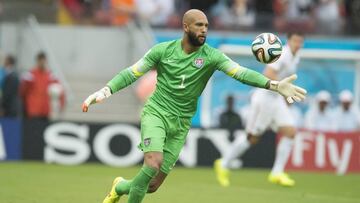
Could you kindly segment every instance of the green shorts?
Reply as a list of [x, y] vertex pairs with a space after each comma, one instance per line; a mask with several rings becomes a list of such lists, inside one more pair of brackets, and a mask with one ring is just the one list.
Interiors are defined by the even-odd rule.
[[185, 143], [186, 138], [189, 130], [191, 126], [191, 118], [178, 117], [178, 116], [167, 113], [160, 109], [146, 104], [142, 113], [141, 118], [141, 142], [138, 147], [144, 152], [163, 152], [163, 162], [160, 170], [165, 173], [168, 174], [174, 166]]

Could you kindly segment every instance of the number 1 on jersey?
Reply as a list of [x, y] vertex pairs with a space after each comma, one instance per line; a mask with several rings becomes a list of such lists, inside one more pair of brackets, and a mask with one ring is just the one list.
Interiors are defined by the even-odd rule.
[[180, 86], [179, 84], [179, 88], [184, 89], [185, 87], [184, 83], [185, 81], [186, 76], [184, 75], [182, 75], [180, 76], [182, 80]]

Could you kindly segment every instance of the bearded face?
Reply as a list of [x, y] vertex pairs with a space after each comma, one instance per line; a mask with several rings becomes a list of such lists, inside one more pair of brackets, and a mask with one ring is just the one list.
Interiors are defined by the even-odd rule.
[[190, 43], [194, 46], [202, 46], [206, 41], [206, 34], [202, 34], [198, 35], [194, 32], [190, 31], [187, 33]]

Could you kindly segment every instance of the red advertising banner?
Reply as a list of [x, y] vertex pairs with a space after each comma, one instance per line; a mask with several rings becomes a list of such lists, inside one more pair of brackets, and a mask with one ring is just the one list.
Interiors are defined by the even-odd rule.
[[348, 172], [360, 172], [360, 132], [348, 133], [327, 133], [302, 130], [297, 133], [294, 144], [293, 150], [288, 162], [286, 168], [291, 170], [326, 171], [332, 171], [338, 174], [344, 174]]

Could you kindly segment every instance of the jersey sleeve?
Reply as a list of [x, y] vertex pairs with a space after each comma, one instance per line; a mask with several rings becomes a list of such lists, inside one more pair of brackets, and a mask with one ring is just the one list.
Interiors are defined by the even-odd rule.
[[268, 88], [268, 85], [269, 79], [263, 75], [257, 72], [247, 68], [241, 66], [237, 63], [233, 61], [228, 57], [224, 54], [219, 52], [215, 54], [214, 54], [213, 58], [214, 58], [217, 69], [218, 70], [223, 72], [229, 76], [245, 84], [256, 87], [264, 88]]
[[147, 72], [153, 68], [160, 62], [162, 54], [164, 50], [164, 45], [162, 44], [158, 44], [152, 48], [137, 62], [133, 65], [121, 71], [112, 79], [107, 83], [107, 86], [110, 87], [111, 91], [113, 94], [118, 91], [130, 85]]

